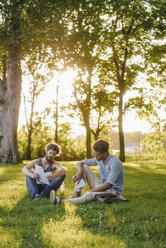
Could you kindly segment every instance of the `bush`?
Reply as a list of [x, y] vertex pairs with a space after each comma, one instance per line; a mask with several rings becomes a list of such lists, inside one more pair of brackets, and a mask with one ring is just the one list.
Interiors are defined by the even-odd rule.
[[164, 132], [158, 131], [160, 130], [156, 130], [152, 133], [150, 133], [140, 142], [142, 146], [144, 146], [146, 150], [149, 155], [153, 155], [154, 157], [158, 159], [166, 157], [166, 149], [164, 147], [164, 141], [166, 138], [166, 133]]

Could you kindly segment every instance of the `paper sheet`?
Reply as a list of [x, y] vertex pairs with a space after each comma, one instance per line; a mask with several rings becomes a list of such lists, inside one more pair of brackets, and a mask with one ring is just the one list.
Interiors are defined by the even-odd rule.
[[38, 179], [40, 183], [50, 185], [50, 184], [42, 167], [37, 165], [35, 165], [35, 171], [39, 176], [41, 178]]
[[76, 184], [78, 188], [81, 188], [85, 186], [86, 185], [84, 179], [81, 178], [80, 182], [79, 183], [77, 182], [74, 183]]

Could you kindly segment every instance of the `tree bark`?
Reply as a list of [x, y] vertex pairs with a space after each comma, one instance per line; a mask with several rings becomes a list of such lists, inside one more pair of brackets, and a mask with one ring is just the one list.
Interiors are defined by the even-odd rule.
[[16, 46], [11, 46], [9, 49], [8, 59], [7, 74], [6, 82], [4, 83], [0, 82], [0, 162], [6, 162], [17, 163], [21, 162], [18, 150], [17, 141], [17, 134], [18, 122], [19, 110], [21, 98], [21, 89], [22, 79], [21, 75], [20, 54], [20, 49]]
[[89, 120], [89, 114], [90, 114], [88, 110], [85, 112], [84, 112], [83, 116], [84, 120], [84, 124], [86, 129], [86, 144], [87, 154], [87, 158], [91, 158], [91, 132]]
[[77, 90], [75, 87], [74, 92], [74, 93], [76, 100], [77, 103], [83, 118], [84, 125], [86, 130], [86, 148], [87, 158], [91, 158], [91, 136], [90, 119], [90, 115], [91, 97], [91, 82], [92, 72], [92, 68], [89, 68], [88, 72], [89, 74], [87, 87], [85, 87], [86, 89], [87, 90], [83, 89], [85, 90], [86, 98], [82, 103], [77, 97]]
[[123, 162], [125, 162], [125, 151], [124, 140], [123, 125], [123, 90], [124, 89], [120, 88], [119, 97], [119, 119], [118, 117], [119, 124], [119, 138], [120, 150], [119, 159]]
[[91, 88], [92, 84], [91, 80], [92, 74], [92, 70], [93, 66], [91, 69], [91, 66], [88, 70], [89, 77], [88, 78], [88, 87], [86, 103], [86, 107], [84, 113], [84, 120], [86, 131], [86, 142], [87, 154], [87, 158], [91, 158], [91, 136], [90, 119], [90, 114], [91, 98], [91, 93], [92, 89]]

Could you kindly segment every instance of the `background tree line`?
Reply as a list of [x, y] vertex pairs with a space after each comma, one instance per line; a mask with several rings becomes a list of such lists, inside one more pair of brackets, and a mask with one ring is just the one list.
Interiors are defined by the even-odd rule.
[[[158, 130], [154, 130], [156, 131], [147, 134], [139, 132], [128, 133], [124, 133], [125, 141], [125, 146], [133, 146], [135, 150], [135, 155], [139, 155], [144, 156], [149, 155], [155, 159], [160, 159], [166, 157], [166, 148], [165, 144], [166, 140], [166, 133]], [[69, 123], [65, 123], [60, 125], [58, 135], [59, 143], [61, 146], [62, 152], [61, 156], [57, 158], [57, 160], [66, 161], [64, 160], [73, 161], [77, 161], [86, 158], [86, 136], [82, 135], [75, 137], [72, 136], [72, 130]], [[35, 159], [37, 157], [44, 157], [44, 152], [43, 147], [49, 142], [54, 141], [54, 134], [52, 129], [48, 126], [42, 127], [42, 123], [40, 122], [36, 123], [35, 132], [33, 132], [31, 143], [31, 159]], [[119, 154], [119, 147], [118, 132], [105, 129], [103, 129], [99, 138], [103, 138], [109, 141], [110, 145], [110, 152], [117, 155]], [[27, 127], [23, 126], [18, 133], [18, 147], [20, 155], [23, 160], [30, 160], [27, 153], [28, 139]], [[138, 150], [138, 147], [142, 147], [143, 148]], [[94, 139], [91, 140], [94, 141]]]
[[[165, 96], [164, 92], [165, 86], [165, 57], [164, 53], [165, 49], [164, 39], [165, 35], [165, 16], [166, 4], [163, 0], [157, 1], [126, 0], [114, 1], [90, 1], [85, 0], [77, 1], [55, 1], [51, 0], [45, 1], [34, 0], [32, 4], [30, 0], [11, 0], [7, 1], [0, 1], [1, 16], [0, 21], [0, 46], [1, 50], [0, 61], [1, 65], [0, 96], [0, 162], [10, 161], [16, 163], [21, 161], [17, 145], [17, 132], [20, 102], [22, 78], [23, 74], [28, 74], [32, 75], [31, 96], [31, 115], [27, 123], [28, 134], [27, 139], [28, 146], [25, 150], [29, 159], [35, 147], [30, 145], [34, 135], [41, 134], [43, 140], [42, 145], [50, 139], [51, 134], [47, 135], [48, 127], [44, 125], [44, 116], [38, 116], [34, 122], [34, 104], [42, 89], [40, 82], [46, 87], [49, 78], [56, 71], [60, 72], [71, 66], [77, 73], [73, 85], [73, 95], [76, 101], [70, 104], [71, 115], [77, 114], [85, 127], [86, 131], [86, 157], [91, 157], [91, 141], [100, 138], [105, 126], [112, 128], [112, 122], [119, 127], [120, 160], [125, 162], [125, 154], [123, 124], [123, 117], [126, 111], [133, 109], [142, 117], [147, 117], [155, 126], [156, 120], [160, 123], [158, 127], [161, 133], [163, 120], [158, 120], [158, 111], [161, 105], [165, 103]], [[140, 74], [146, 75], [146, 79], [141, 86], [140, 82]], [[128, 99], [124, 99], [127, 92], [132, 92], [133, 96]], [[65, 133], [66, 128], [65, 124], [59, 132]], [[85, 156], [85, 151], [80, 150], [80, 154]], [[44, 67], [48, 77], [42, 73]], [[115, 119], [112, 114], [116, 112], [118, 113]], [[71, 141], [70, 145], [75, 146]]]

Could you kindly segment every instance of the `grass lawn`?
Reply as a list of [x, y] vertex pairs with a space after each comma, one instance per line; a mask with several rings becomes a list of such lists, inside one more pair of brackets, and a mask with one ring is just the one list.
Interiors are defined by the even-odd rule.
[[[80, 205], [76, 205], [69, 203], [65, 203], [57, 206], [49, 204], [49, 199], [33, 202], [31, 198], [27, 196], [25, 181], [25, 177], [21, 171], [23, 164], [13, 166], [5, 165], [0, 165], [0, 248], [28, 248], [32, 247], [37, 248], [74, 248], [78, 247], [85, 248], [105, 248], [109, 247], [114, 248], [162, 248], [166, 247], [166, 161], [157, 160], [156, 161], [144, 158], [137, 159], [133, 157], [129, 157], [124, 165], [125, 178], [124, 191], [123, 195], [129, 199], [129, 202], [123, 202], [111, 204], [107, 204], [98, 202], [88, 202]], [[76, 172], [75, 162], [60, 162], [68, 171], [65, 181], [65, 192], [63, 196], [58, 192], [59, 198], [65, 198], [73, 193], [74, 185], [71, 180], [72, 175]], [[98, 175], [98, 168], [93, 167], [93, 171]], [[25, 160], [24, 164], [28, 163]]]

